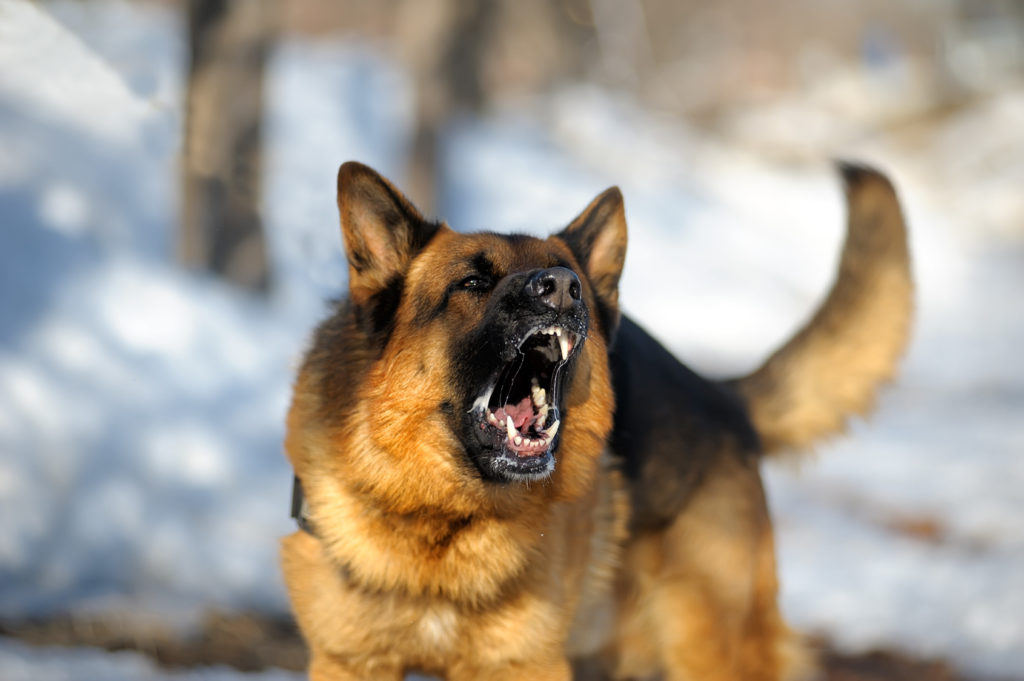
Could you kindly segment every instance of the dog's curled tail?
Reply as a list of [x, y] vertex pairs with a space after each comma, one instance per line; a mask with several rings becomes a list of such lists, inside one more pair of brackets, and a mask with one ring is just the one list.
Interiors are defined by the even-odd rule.
[[866, 414], [872, 408], [877, 387], [892, 377], [907, 344], [913, 308], [913, 287], [905, 224], [893, 185], [881, 172], [861, 165], [843, 162], [837, 164], [844, 181], [848, 213], [848, 226], [837, 277], [828, 295], [807, 324], [751, 374], [732, 382], [746, 402], [765, 453], [806, 448], [826, 436], [843, 430], [850, 416]]

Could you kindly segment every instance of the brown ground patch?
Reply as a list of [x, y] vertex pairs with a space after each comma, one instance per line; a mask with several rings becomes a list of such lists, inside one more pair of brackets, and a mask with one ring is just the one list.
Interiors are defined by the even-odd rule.
[[[174, 668], [226, 665], [242, 671], [257, 671], [271, 667], [300, 671], [306, 665], [306, 650], [290, 617], [286, 615], [228, 614], [214, 612], [206, 616], [200, 631], [188, 637], [180, 637], [161, 624], [148, 624], [117, 617], [90, 618], [62, 616], [45, 619], [0, 623], [0, 635], [12, 637], [33, 645], [98, 647], [109, 651], [132, 650], [148, 655], [163, 667]], [[819, 640], [814, 643], [820, 651], [823, 668], [822, 681], [983, 681], [979, 678], [957, 674], [946, 661], [920, 659], [903, 653], [882, 651], [853, 655], [839, 653], [830, 647], [827, 641]], [[1023, 677], [1004, 681], [1024, 681]]]
[[110, 617], [95, 618], [60, 616], [43, 619], [0, 623], [0, 635], [12, 637], [33, 645], [98, 647], [109, 651], [130, 650], [140, 652], [154, 659], [161, 666], [173, 668], [226, 665], [242, 671], [257, 671], [271, 667], [300, 670], [306, 666], [306, 649], [290, 616], [270, 616], [255, 614], [228, 614], [211, 612], [204, 619], [199, 631], [184, 638], [171, 629], [158, 623], [142, 622], [128, 618]]
[[826, 641], [820, 640], [815, 643], [818, 649], [823, 669], [823, 681], [982, 681], [978, 678], [958, 675], [946, 661], [921, 659], [905, 654], [892, 651], [874, 651], [862, 654], [842, 654], [830, 647]]

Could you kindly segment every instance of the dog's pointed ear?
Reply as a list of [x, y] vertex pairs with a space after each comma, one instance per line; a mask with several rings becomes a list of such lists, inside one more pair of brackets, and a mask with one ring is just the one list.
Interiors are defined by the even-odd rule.
[[614, 332], [618, 319], [618, 286], [624, 263], [627, 244], [627, 228], [622, 194], [618, 187], [611, 187], [598, 196], [561, 232], [557, 234], [568, 245], [583, 268], [604, 309], [605, 331], [610, 337]]
[[340, 167], [337, 180], [337, 198], [344, 244], [349, 267], [349, 286], [351, 299], [357, 304], [365, 303], [373, 296], [393, 285], [397, 278], [403, 275], [414, 257], [430, 240], [439, 228], [438, 224], [425, 221], [411, 202], [388, 181], [371, 168], [351, 160]]

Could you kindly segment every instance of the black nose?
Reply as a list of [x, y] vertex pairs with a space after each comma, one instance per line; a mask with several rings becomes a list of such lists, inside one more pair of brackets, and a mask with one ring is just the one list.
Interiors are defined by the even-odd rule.
[[581, 294], [581, 287], [580, 280], [574, 272], [564, 267], [554, 267], [547, 269], [541, 270], [531, 275], [526, 284], [525, 291], [528, 296], [535, 297], [548, 306], [560, 311], [567, 309], [576, 301], [580, 300]]

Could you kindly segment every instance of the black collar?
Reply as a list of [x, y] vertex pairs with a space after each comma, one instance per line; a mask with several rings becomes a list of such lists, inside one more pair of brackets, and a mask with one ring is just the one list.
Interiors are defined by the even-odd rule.
[[293, 485], [290, 517], [294, 519], [300, 529], [310, 534], [315, 536], [309, 516], [309, 506], [304, 495], [301, 483], [297, 476], [293, 476]]

